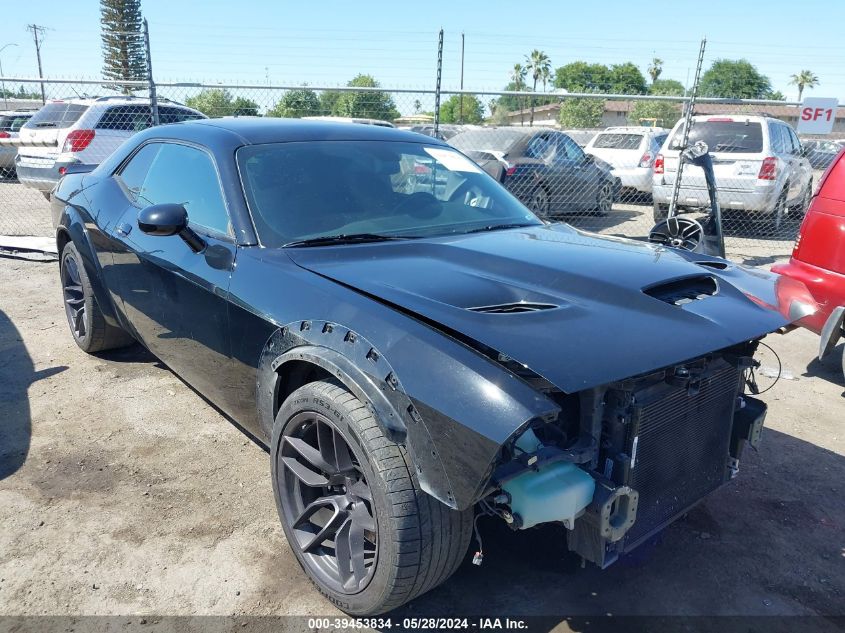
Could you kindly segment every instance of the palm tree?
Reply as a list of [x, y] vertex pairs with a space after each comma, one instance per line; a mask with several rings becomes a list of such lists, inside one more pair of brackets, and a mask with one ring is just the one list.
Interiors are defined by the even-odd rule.
[[790, 85], [797, 85], [798, 89], [798, 101], [802, 101], [802, 95], [805, 88], [813, 88], [819, 84], [818, 76], [809, 70], [803, 70], [798, 73], [791, 76]]
[[543, 92], [546, 92], [547, 84], [551, 79], [551, 66], [548, 66], [543, 69], [541, 76], [541, 80], [543, 85]]
[[[549, 74], [551, 69], [551, 62], [549, 57], [543, 52], [536, 49], [527, 56], [525, 60], [527, 68], [530, 72], [533, 79], [533, 87], [532, 91], [536, 93], [537, 82], [543, 77], [544, 73]], [[531, 107], [530, 126], [533, 126], [535, 101], [535, 98], [532, 94], [531, 101]]]
[[422, 105], [419, 99], [418, 99], [414, 101], [413, 105], [415, 114], [419, 113], [422, 107]]
[[653, 84], [658, 79], [662, 71], [663, 60], [659, 58], [654, 57], [651, 62], [647, 70], [647, 71], [651, 78]]
[[[527, 71], [521, 64], [516, 63], [511, 73], [511, 81], [513, 82], [515, 90], [520, 91], [524, 90], [524, 82], [527, 75]], [[522, 126], [524, 123], [524, 117], [521, 99], [521, 97], [517, 97], [517, 104], [520, 109], [521, 121]]]

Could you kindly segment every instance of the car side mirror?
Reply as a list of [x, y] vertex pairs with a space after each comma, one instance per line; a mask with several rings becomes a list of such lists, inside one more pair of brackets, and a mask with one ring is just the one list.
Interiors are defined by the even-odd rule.
[[188, 225], [188, 214], [183, 205], [167, 203], [149, 206], [141, 210], [138, 215], [138, 226], [143, 233], [154, 236], [170, 236], [177, 235], [184, 240], [194, 253], [198, 253], [204, 250], [206, 246], [205, 242]]

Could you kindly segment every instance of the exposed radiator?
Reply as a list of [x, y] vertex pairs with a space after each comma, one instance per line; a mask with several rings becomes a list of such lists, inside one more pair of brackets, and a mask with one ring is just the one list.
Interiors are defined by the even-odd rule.
[[699, 382], [691, 387], [671, 385], [664, 382], [636, 391], [631, 406], [631, 426], [627, 441], [629, 454], [634, 457], [633, 467], [629, 472], [629, 485], [640, 493], [636, 521], [625, 537], [624, 550], [629, 550], [729, 479], [727, 464], [733, 414], [740, 383], [740, 370], [721, 359], [712, 362]]

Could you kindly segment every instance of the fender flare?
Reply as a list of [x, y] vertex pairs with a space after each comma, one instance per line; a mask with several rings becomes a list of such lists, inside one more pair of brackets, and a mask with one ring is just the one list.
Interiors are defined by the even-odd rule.
[[820, 361], [825, 356], [832, 351], [841, 336], [843, 336], [843, 329], [845, 329], [845, 306], [839, 306], [833, 310], [824, 325], [820, 333], [820, 343], [818, 357]]
[[305, 361], [322, 368], [340, 381], [371, 411], [384, 434], [394, 442], [404, 445], [410, 456], [422, 489], [448, 506], [456, 508], [456, 501], [444, 467], [426, 426], [411, 399], [404, 390], [398, 376], [382, 354], [365, 338], [350, 329], [331, 322], [316, 320], [303, 320], [281, 327], [272, 334], [265, 345], [259, 361], [256, 394], [260, 426], [265, 437], [271, 437], [274, 421], [274, 408], [285, 365], [297, 361]]
[[[63, 212], [56, 230], [56, 242], [58, 247], [60, 233], [64, 232], [69, 237], [68, 241], [73, 243], [82, 257], [83, 263], [90, 285], [98, 306], [108, 324], [117, 327], [122, 327], [108, 292], [101, 279], [101, 271], [97, 257], [91, 245], [88, 231], [85, 226], [85, 218], [81, 217], [77, 207], [68, 204]], [[58, 257], [61, 263], [61, 252]]]

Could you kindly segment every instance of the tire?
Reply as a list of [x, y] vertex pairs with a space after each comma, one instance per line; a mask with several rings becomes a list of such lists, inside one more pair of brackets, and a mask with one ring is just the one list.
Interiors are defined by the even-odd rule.
[[784, 189], [779, 196], [772, 210], [772, 222], [775, 236], [779, 233], [788, 214], [787, 197], [788, 187], [784, 187]]
[[135, 340], [122, 329], [108, 324], [99, 307], [93, 293], [80, 253], [72, 241], [63, 248], [60, 259], [60, 277], [66, 315], [71, 333], [77, 345], [86, 353], [91, 353], [128, 346]]
[[607, 216], [612, 209], [614, 199], [613, 192], [613, 183], [610, 181], [604, 181], [600, 186], [597, 193], [595, 212], [595, 215], [602, 217]]
[[812, 198], [813, 182], [812, 178], [811, 178], [802, 196], [798, 205], [789, 209], [789, 213], [799, 219], [805, 215]]
[[[335, 605], [351, 615], [374, 615], [393, 609], [443, 583], [459, 566], [467, 550], [472, 530], [473, 510], [454, 511], [422, 491], [406, 450], [385, 437], [371, 411], [339, 383], [327, 380], [309, 383], [295, 391], [283, 403], [274, 422], [271, 446], [272, 481], [277, 508], [285, 535], [300, 565], [318, 590]], [[308, 515], [315, 505], [328, 511], [332, 518], [317, 520], [317, 512]], [[346, 544], [342, 550], [324, 545], [328, 539]], [[356, 574], [353, 537], [360, 549]], [[323, 459], [318, 438], [330, 449]]]
[[528, 207], [541, 219], [546, 219], [550, 218], [550, 204], [548, 192], [541, 186], [539, 186], [532, 192]]
[[653, 214], [654, 222], [658, 223], [664, 220], [668, 217], [669, 205], [653, 202]]

